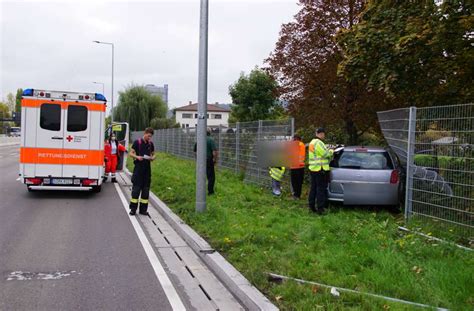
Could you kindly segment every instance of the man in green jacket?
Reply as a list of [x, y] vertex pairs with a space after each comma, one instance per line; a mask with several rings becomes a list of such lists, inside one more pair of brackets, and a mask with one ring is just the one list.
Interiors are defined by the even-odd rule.
[[[207, 133], [206, 148], [207, 152], [206, 163], [206, 172], [208, 184], [208, 195], [214, 195], [215, 175], [215, 166], [218, 160], [218, 151], [215, 143], [211, 135], [211, 130], [207, 128]], [[194, 152], [198, 151], [197, 150], [197, 144], [194, 145]]]

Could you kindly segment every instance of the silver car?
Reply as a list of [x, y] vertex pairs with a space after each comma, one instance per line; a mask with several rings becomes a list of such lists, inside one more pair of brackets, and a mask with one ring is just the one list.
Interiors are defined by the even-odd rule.
[[401, 170], [396, 156], [386, 149], [379, 147], [345, 147], [335, 154], [334, 158], [331, 162], [331, 170], [328, 191], [329, 200], [343, 202], [344, 205], [382, 205], [399, 206], [401, 190]]

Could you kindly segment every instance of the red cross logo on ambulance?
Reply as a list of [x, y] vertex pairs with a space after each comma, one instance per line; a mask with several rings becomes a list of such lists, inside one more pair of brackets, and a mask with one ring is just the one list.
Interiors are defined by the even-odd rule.
[[70, 135], [66, 137], [67, 141], [70, 142], [74, 139], [74, 137]]

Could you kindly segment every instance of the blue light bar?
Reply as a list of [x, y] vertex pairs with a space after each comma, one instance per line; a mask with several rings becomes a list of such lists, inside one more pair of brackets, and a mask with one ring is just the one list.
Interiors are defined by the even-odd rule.
[[95, 93], [95, 100], [106, 101], [107, 101], [105, 96], [99, 93]]
[[34, 89], [25, 89], [22, 94], [22, 96], [33, 96], [34, 92]]

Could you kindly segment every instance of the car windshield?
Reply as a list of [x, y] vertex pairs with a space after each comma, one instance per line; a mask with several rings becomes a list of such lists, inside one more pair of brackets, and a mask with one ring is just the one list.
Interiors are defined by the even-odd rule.
[[388, 152], [343, 152], [339, 158], [336, 165], [340, 168], [367, 169], [383, 170], [386, 169], [393, 169], [393, 164], [389, 155]]

